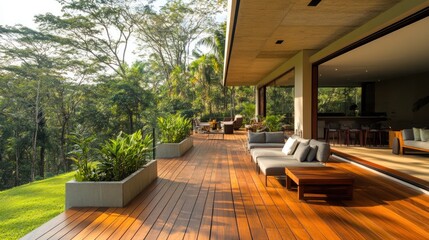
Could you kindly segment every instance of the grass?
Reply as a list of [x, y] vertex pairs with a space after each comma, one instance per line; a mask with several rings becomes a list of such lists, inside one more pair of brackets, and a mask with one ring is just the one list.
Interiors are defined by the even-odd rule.
[[40, 226], [65, 210], [65, 183], [74, 178], [74, 172], [70, 172], [62, 175], [20, 186], [0, 192], [0, 239], [18, 239]]

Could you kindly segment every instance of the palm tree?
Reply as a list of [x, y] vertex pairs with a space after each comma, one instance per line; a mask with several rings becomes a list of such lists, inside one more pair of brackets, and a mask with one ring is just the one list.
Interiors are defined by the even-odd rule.
[[[197, 44], [197, 46], [202, 46], [207, 47], [214, 58], [212, 63], [213, 65], [213, 69], [217, 76], [219, 83], [222, 79], [223, 70], [224, 62], [225, 47], [226, 37], [226, 22], [223, 22], [214, 29], [211, 35], [207, 37], [200, 40]], [[223, 106], [226, 110], [228, 102], [227, 100], [228, 88], [222, 85], [222, 89], [224, 97], [224, 101]], [[231, 88], [231, 95], [230, 93], [231, 101], [231, 115], [234, 115], [235, 103], [233, 99], [234, 94], [234, 88]]]
[[224, 57], [225, 50], [226, 28], [226, 22], [223, 22], [214, 29], [211, 35], [207, 37], [202, 39], [197, 43], [197, 47], [202, 46], [207, 47], [209, 50], [211, 54], [213, 54], [216, 60], [216, 65], [214, 69], [218, 72], [216, 73], [222, 73], [223, 69]]

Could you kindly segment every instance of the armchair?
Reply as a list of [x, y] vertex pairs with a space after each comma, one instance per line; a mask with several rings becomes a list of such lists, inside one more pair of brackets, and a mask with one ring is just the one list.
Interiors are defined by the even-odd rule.
[[236, 115], [234, 119], [234, 130], [239, 130], [242, 125], [243, 121], [243, 116], [241, 115]]

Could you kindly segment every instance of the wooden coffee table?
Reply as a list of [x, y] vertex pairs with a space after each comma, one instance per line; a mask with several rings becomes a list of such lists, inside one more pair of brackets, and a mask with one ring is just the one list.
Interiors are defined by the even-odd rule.
[[[331, 167], [291, 167], [289, 168], [285, 168], [286, 176], [286, 188], [291, 190], [292, 184], [296, 184], [298, 188], [298, 198], [301, 200], [327, 198], [332, 198], [353, 199], [353, 190], [354, 178], [348, 174]], [[314, 196], [305, 196], [308, 194], [312, 194]], [[314, 194], [319, 194], [315, 198]]]
[[[215, 135], [219, 135], [221, 138], [221, 139], [224, 139], [224, 131], [222, 129], [218, 129], [216, 130], [210, 130], [206, 133], [208, 134], [207, 139], [216, 139], [220, 139], [220, 138], [216, 138], [214, 137]], [[211, 138], [209, 137], [212, 136], [214, 136]]]

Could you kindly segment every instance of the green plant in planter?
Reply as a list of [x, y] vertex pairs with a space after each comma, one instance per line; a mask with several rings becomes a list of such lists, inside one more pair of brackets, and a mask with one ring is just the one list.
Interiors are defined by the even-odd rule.
[[267, 115], [264, 121], [264, 125], [272, 132], [276, 131], [280, 131], [282, 127], [281, 125], [283, 120], [284, 120], [285, 116], [283, 115], [269, 115], [268, 117]]
[[78, 181], [98, 181], [98, 176], [96, 166], [94, 160], [94, 150], [91, 146], [95, 140], [95, 136], [89, 136], [87, 137], [80, 133], [72, 133], [68, 137], [73, 144], [72, 149], [68, 154], [68, 158], [73, 161], [75, 166], [77, 170], [75, 174], [75, 179]]
[[129, 135], [122, 132], [114, 139], [107, 141], [101, 149], [102, 158], [98, 166], [98, 174], [101, 181], [120, 181], [132, 174], [146, 164], [149, 160], [149, 154], [152, 149], [152, 136], [150, 135], [143, 136], [140, 130]]
[[188, 137], [192, 128], [191, 120], [184, 117], [179, 114], [170, 115], [163, 117], [158, 117], [158, 126], [160, 130], [160, 141], [163, 143], [179, 143]]

